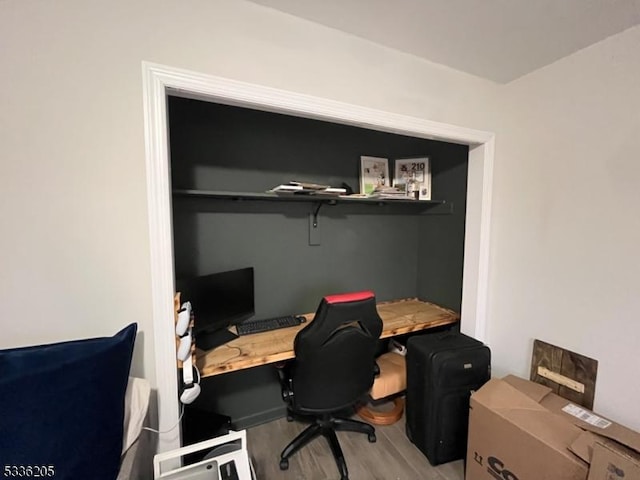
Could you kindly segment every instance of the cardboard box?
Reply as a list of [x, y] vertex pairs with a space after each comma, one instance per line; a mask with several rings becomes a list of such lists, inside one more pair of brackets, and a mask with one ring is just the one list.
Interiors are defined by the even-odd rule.
[[620, 445], [597, 442], [594, 446], [588, 480], [640, 480], [640, 455]]
[[[466, 480], [595, 480], [640, 480], [630, 476], [635, 462], [637, 468], [640, 451], [640, 434], [601, 417], [556, 395], [547, 387], [513, 376], [502, 379], [493, 379], [472, 395], [470, 403], [469, 432], [466, 471]], [[624, 473], [624, 477], [606, 476], [611, 469], [615, 475], [617, 468]]]

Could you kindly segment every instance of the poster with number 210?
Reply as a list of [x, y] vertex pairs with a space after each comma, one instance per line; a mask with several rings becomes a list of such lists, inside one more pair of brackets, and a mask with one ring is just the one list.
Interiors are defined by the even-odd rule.
[[395, 172], [393, 184], [396, 187], [401, 189], [405, 188], [407, 181], [414, 176], [419, 185], [419, 200], [431, 200], [431, 174], [429, 160], [428, 156], [423, 158], [399, 159], [395, 159]]

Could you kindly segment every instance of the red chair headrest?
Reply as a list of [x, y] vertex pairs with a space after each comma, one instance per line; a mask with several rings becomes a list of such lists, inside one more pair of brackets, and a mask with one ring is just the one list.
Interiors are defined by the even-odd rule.
[[357, 292], [325, 296], [324, 298], [326, 302], [330, 304], [334, 304], [350, 302], [366, 300], [375, 297], [374, 292], [370, 291], [360, 291], [362, 292]]

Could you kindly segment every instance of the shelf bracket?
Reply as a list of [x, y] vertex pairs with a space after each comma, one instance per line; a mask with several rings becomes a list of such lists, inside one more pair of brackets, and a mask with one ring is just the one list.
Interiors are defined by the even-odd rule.
[[313, 227], [316, 228], [318, 227], [318, 222], [317, 218], [320, 210], [323, 204], [324, 203], [319, 202], [316, 207], [313, 214]]
[[319, 201], [313, 212], [309, 214], [309, 246], [315, 246], [320, 245], [320, 230], [318, 220], [318, 215], [323, 203]]

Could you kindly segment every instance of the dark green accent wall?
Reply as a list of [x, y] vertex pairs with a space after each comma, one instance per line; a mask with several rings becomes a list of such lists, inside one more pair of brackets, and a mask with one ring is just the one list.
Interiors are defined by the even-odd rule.
[[454, 204], [454, 215], [435, 215], [423, 216], [419, 224], [419, 244], [417, 290], [419, 298], [433, 302], [460, 312], [462, 293], [467, 179], [468, 167], [468, 156], [469, 155], [453, 156], [440, 162], [434, 162], [432, 174], [435, 180], [433, 190], [437, 198], [444, 198]]
[[[460, 311], [461, 297], [468, 154], [468, 147], [320, 121], [169, 96], [169, 128], [172, 188], [252, 192], [262, 192], [292, 179], [340, 186], [344, 181], [358, 192], [361, 155], [389, 158], [391, 175], [395, 158], [428, 156], [431, 160], [433, 200], [445, 200], [454, 207], [451, 214], [414, 214], [415, 208], [336, 205], [322, 207], [319, 215], [320, 245], [309, 245], [309, 214], [313, 209], [313, 203], [264, 203], [173, 197], [173, 217], [175, 273], [178, 278], [253, 266], [255, 271], [256, 318], [315, 311], [322, 295], [367, 289], [374, 290], [379, 301], [415, 296]], [[283, 416], [285, 410], [270, 366], [204, 379], [202, 402], [231, 417], [237, 429]]]
[[308, 239], [310, 204], [264, 204], [249, 202], [239, 205], [217, 200], [173, 197], [175, 268], [177, 277], [205, 274], [254, 265], [256, 278], [256, 315], [263, 316], [314, 310], [322, 295], [350, 290], [373, 289], [379, 300], [416, 296], [441, 303], [456, 310], [460, 309], [468, 149], [464, 146], [409, 137], [297, 117], [169, 96], [171, 172], [173, 188], [260, 192], [291, 180], [302, 180], [339, 186], [344, 182], [358, 191], [360, 155], [388, 157], [392, 174], [394, 158], [429, 156], [431, 160], [433, 199], [443, 199], [454, 204], [454, 213], [450, 215], [413, 215], [399, 208], [378, 208], [356, 209], [344, 205], [322, 207], [319, 217], [321, 245], [310, 247]]

